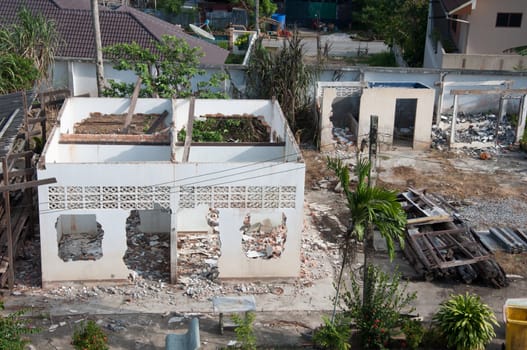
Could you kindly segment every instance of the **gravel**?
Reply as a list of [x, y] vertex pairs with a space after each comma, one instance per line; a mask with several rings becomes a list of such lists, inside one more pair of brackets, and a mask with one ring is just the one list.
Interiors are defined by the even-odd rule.
[[479, 230], [486, 229], [491, 226], [519, 228], [520, 229], [527, 230], [527, 203], [513, 198], [506, 199], [489, 200], [483, 201], [480, 199], [472, 201], [468, 201], [467, 205], [462, 206], [458, 208], [458, 213], [465, 219], [475, 228]]

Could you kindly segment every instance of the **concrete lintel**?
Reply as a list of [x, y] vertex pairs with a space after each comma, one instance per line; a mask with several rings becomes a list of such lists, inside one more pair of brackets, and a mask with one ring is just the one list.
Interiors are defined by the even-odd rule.
[[479, 89], [456, 89], [450, 91], [451, 96], [452, 95], [508, 95], [523, 95], [527, 94], [527, 89], [491, 89], [487, 90]]
[[155, 145], [169, 145], [170, 141], [169, 133], [161, 133], [159, 134], [141, 134], [137, 135], [123, 134], [61, 134], [59, 142], [60, 143], [99, 144], [132, 144]]

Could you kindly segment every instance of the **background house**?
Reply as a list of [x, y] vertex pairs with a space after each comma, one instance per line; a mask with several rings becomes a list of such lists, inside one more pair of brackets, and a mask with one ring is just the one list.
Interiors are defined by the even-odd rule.
[[[19, 9], [24, 6], [35, 13], [40, 13], [50, 20], [55, 22], [62, 43], [57, 50], [53, 70], [53, 84], [55, 88], [68, 88], [73, 96], [87, 94], [95, 96], [97, 91], [94, 60], [96, 55], [91, 12], [89, 0], [3, 0], [0, 9], [0, 24], [7, 24], [16, 21]], [[204, 65], [222, 65], [228, 55], [228, 51], [198, 38], [185, 33], [181, 28], [128, 6], [121, 6], [114, 10], [104, 7], [99, 8], [102, 42], [103, 47], [119, 43], [127, 43], [136, 42], [144, 47], [153, 47], [152, 43], [161, 39], [162, 35], [166, 34], [175, 36], [184, 40], [192, 47], [200, 47], [204, 55], [199, 61]], [[105, 77], [111, 79], [117, 76], [110, 64], [105, 64]]]
[[527, 25], [525, 15], [527, 11], [527, 4], [522, 0], [506, 0], [502, 1], [486, 0], [440, 0], [430, 2], [430, 12], [427, 33], [427, 39], [424, 62], [424, 67], [485, 70], [511, 70], [527, 68], [527, 58], [516, 54], [514, 48], [527, 45]]

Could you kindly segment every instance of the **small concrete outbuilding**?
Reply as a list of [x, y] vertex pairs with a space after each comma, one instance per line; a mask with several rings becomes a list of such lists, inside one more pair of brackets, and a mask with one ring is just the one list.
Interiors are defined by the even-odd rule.
[[371, 115], [377, 115], [379, 120], [378, 137], [381, 147], [402, 146], [411, 147], [415, 149], [425, 149], [430, 148], [435, 96], [435, 90], [420, 83], [414, 82], [343, 82], [325, 83], [319, 82], [317, 94], [320, 114], [321, 136], [320, 144], [324, 147], [331, 146], [340, 135], [335, 135], [335, 129], [346, 129], [346, 136], [349, 141], [360, 143], [369, 133]]
[[[105, 98], [69, 98], [61, 109], [58, 121], [41, 156], [38, 172], [38, 178], [55, 177], [58, 183], [39, 187], [42, 276], [43, 285], [61, 281], [125, 280], [136, 273], [122, 261], [128, 248], [127, 237], [132, 212], [139, 213], [139, 230], [170, 236], [170, 276], [173, 283], [180, 277], [178, 264], [189, 256], [198, 255], [194, 273], [201, 273], [207, 269], [218, 272], [220, 278], [297, 277], [300, 271], [300, 251], [303, 211], [305, 165], [300, 151], [277, 102], [264, 100], [202, 100], [138, 99], [133, 113], [148, 115], [162, 123], [156, 132], [97, 134], [82, 131], [79, 125], [91, 115], [97, 115], [96, 123], [105, 126], [111, 116], [127, 113], [131, 104], [129, 99]], [[250, 119], [259, 121], [269, 136], [265, 142], [193, 142], [189, 132], [184, 140], [177, 140], [182, 130], [192, 130], [195, 120], [211, 118]], [[200, 246], [185, 245], [195, 237], [202, 237]], [[147, 125], [135, 125], [136, 130], [147, 130]]]

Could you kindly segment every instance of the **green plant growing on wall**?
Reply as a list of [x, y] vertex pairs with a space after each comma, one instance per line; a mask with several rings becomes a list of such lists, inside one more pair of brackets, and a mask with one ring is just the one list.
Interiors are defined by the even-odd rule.
[[255, 315], [254, 312], [247, 312], [243, 317], [237, 314], [232, 314], [232, 319], [236, 326], [235, 330], [237, 342], [239, 343], [239, 348], [243, 350], [256, 350], [256, 337], [254, 333], [253, 323], [255, 319]]
[[[115, 61], [114, 69], [119, 70], [132, 71], [143, 80], [139, 96], [144, 97], [179, 98], [194, 96], [201, 98], [226, 98], [225, 92], [221, 89], [221, 85], [227, 78], [225, 73], [215, 73], [206, 81], [199, 82], [197, 91], [193, 92], [191, 79], [205, 74], [205, 70], [199, 67], [199, 59], [203, 54], [199, 48], [189, 46], [185, 40], [165, 34], [159, 42], [153, 41], [154, 49], [144, 48], [136, 43], [122, 43], [107, 47], [103, 50]], [[134, 88], [134, 84], [109, 80], [109, 87], [104, 92], [104, 96], [119, 97], [130, 97]]]
[[350, 320], [342, 314], [338, 314], [333, 323], [330, 318], [323, 316], [323, 325], [314, 331], [313, 340], [314, 344], [325, 349], [338, 350], [347, 350], [351, 349], [350, 339], [351, 333]]
[[[21, 318], [28, 311], [24, 309], [0, 317], [0, 350], [22, 350], [26, 348], [26, 345], [30, 343], [28, 339], [23, 336], [30, 334], [37, 333], [41, 330], [37, 328], [31, 327], [28, 320]], [[0, 302], [0, 309], [3, 310], [4, 306], [3, 302]]]
[[72, 345], [78, 350], [108, 350], [109, 348], [107, 341], [108, 340], [107, 336], [102, 329], [98, 326], [96, 322], [92, 320], [88, 320], [87, 322], [83, 322], [80, 326], [75, 329], [73, 336]]
[[407, 345], [409, 349], [414, 350], [418, 348], [422, 341], [423, 337], [425, 333], [425, 329], [419, 320], [410, 319], [405, 321], [403, 325], [402, 330], [405, 335]]
[[454, 348], [457, 350], [483, 350], [495, 336], [494, 326], [498, 326], [496, 318], [490, 307], [482, 302], [479, 296], [467, 293], [464, 295], [453, 295], [448, 300], [441, 303], [439, 310], [433, 317], [433, 322], [439, 331], [446, 340], [448, 348]]

